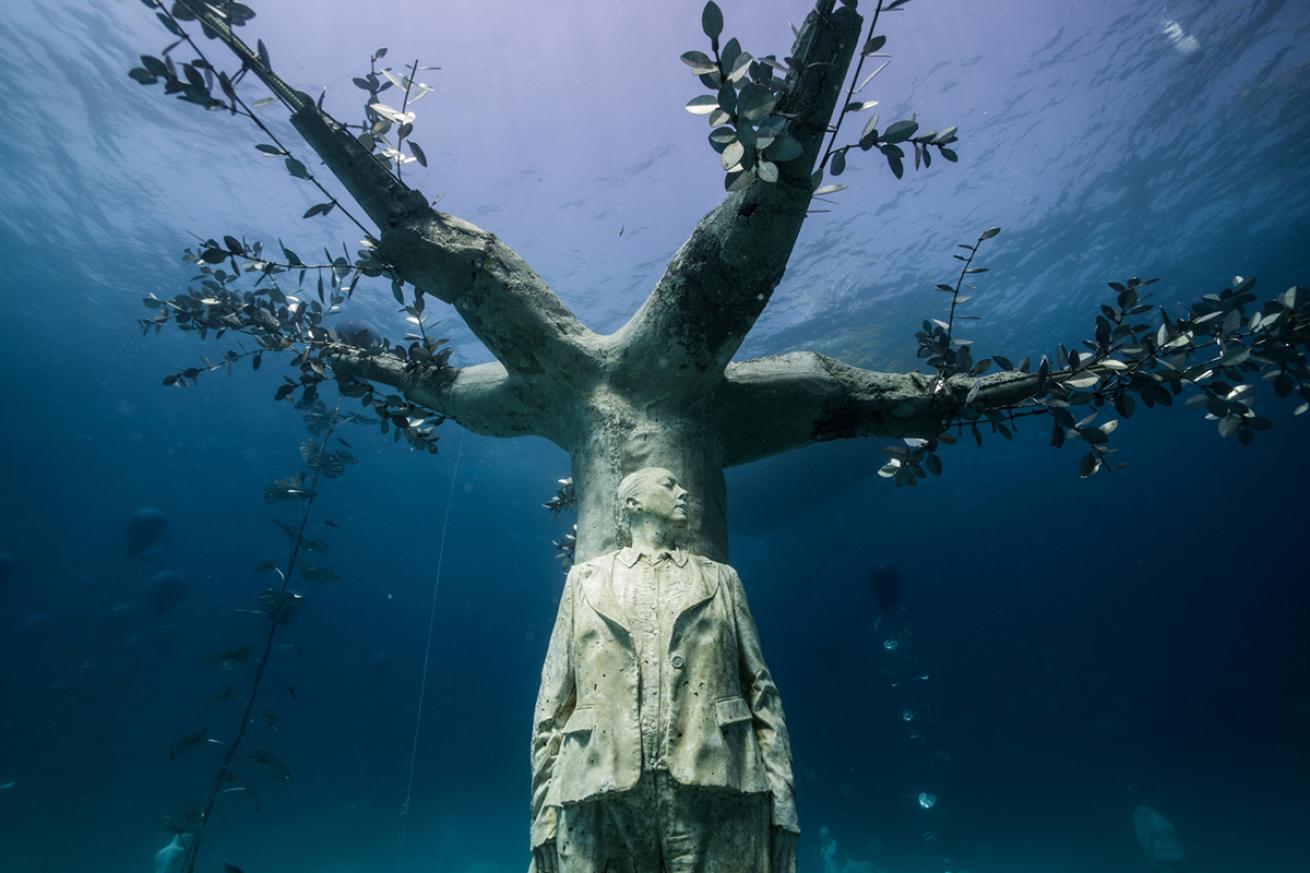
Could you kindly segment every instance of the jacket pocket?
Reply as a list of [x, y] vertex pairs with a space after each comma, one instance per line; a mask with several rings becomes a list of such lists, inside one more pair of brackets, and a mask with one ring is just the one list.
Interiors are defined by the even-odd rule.
[[595, 719], [594, 708], [589, 705], [576, 708], [567, 721], [563, 729], [563, 734], [568, 735], [593, 731]]
[[736, 723], [749, 721], [754, 717], [744, 699], [738, 696], [717, 700], [715, 704], [715, 713], [718, 726], [722, 729]]

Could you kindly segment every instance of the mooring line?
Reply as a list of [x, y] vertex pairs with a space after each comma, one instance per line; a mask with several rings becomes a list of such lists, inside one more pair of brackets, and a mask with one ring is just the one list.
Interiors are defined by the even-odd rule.
[[455, 487], [461, 460], [465, 432], [461, 429], [455, 462], [452, 472], [438, 555], [438, 559], [431, 601], [429, 621], [413, 734], [406, 794], [400, 808], [401, 828], [397, 856], [397, 870], [401, 869], [407, 829], [407, 822], [413, 787], [417, 754], [430, 662], [430, 656], [434, 632], [437, 601], [444, 557], [444, 552]]

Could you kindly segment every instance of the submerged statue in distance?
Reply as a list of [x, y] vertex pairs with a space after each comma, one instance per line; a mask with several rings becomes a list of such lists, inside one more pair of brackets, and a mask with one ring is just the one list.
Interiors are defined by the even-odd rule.
[[1159, 873], [1178, 873], [1185, 870], [1184, 854], [1172, 823], [1154, 808], [1143, 803], [1136, 808], [1133, 817], [1134, 830], [1138, 843], [1150, 864], [1150, 869]]
[[617, 487], [620, 539], [631, 545], [574, 566], [568, 575], [547, 654], [535, 713], [532, 747], [533, 870], [542, 873], [790, 873], [795, 867], [796, 816], [790, 748], [779, 695], [762, 657], [757, 633], [738, 574], [729, 566], [679, 549], [679, 533], [688, 523], [687, 492], [668, 469], [648, 467], [626, 476]]

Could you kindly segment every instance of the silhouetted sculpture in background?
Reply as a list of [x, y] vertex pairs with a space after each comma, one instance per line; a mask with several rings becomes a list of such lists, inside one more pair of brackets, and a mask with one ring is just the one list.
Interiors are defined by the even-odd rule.
[[1159, 873], [1181, 873], [1185, 870], [1183, 853], [1172, 823], [1155, 809], [1145, 804], [1141, 804], [1136, 808], [1133, 818], [1134, 831], [1139, 845], [1150, 864], [1150, 869]]
[[167, 526], [167, 518], [159, 509], [152, 507], [142, 507], [131, 514], [124, 530], [124, 539], [129, 559], [135, 557], [161, 538]]

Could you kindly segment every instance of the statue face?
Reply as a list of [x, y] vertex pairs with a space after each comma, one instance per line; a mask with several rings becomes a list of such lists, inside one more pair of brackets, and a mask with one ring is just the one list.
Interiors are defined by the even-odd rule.
[[647, 468], [642, 474], [638, 487], [628, 498], [629, 506], [634, 513], [643, 513], [649, 518], [661, 521], [671, 526], [684, 526], [688, 521], [687, 500], [688, 492], [669, 470], [661, 468]]

